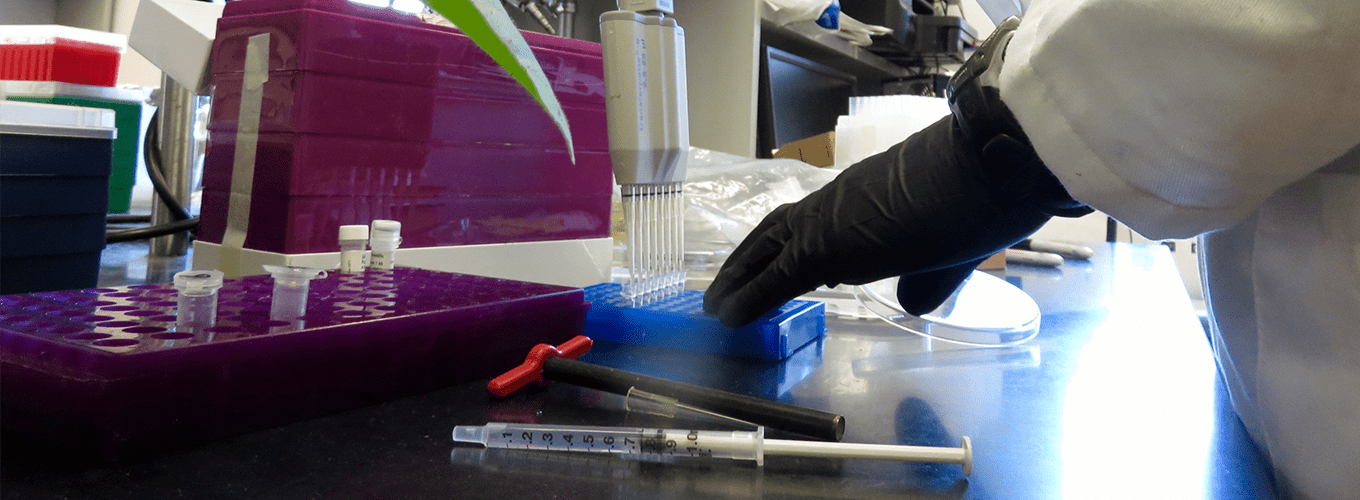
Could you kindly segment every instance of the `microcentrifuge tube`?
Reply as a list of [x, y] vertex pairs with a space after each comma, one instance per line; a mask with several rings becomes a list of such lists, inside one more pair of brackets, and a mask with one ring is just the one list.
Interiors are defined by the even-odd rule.
[[342, 225], [339, 229], [340, 263], [339, 272], [343, 274], [355, 274], [363, 272], [363, 267], [364, 250], [368, 242], [369, 237], [368, 233], [369, 227], [365, 225]]
[[264, 265], [264, 269], [271, 274], [275, 281], [271, 303], [270, 319], [280, 321], [293, 321], [306, 314], [307, 298], [311, 280], [328, 276], [324, 270], [302, 267]]
[[211, 327], [215, 325], [219, 289], [223, 286], [223, 272], [214, 270], [187, 270], [175, 274], [173, 278], [174, 286], [178, 292], [177, 302], [176, 325], [177, 331], [191, 331], [195, 329]]
[[511, 423], [489, 423], [484, 426], [455, 426], [452, 437], [455, 442], [476, 443], [487, 447], [611, 454], [626, 458], [666, 461], [685, 458], [754, 460], [762, 466], [766, 455], [784, 455], [812, 457], [875, 459], [914, 462], [960, 463], [966, 476], [972, 473], [972, 450], [970, 438], [963, 436], [959, 448], [764, 439], [764, 427], [752, 431], [721, 431], [525, 424]]
[[402, 240], [400, 235], [401, 223], [393, 220], [374, 220], [371, 225], [371, 231], [369, 245], [371, 249], [370, 268], [374, 270], [391, 270], [395, 264], [395, 252]]

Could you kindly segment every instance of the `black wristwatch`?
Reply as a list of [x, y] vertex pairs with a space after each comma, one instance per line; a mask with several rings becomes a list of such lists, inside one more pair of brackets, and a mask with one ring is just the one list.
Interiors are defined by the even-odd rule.
[[957, 125], [985, 163], [985, 168], [1000, 195], [1035, 204], [1040, 210], [1056, 216], [1075, 217], [1091, 213], [1091, 208], [1073, 198], [1038, 156], [1014, 115], [1001, 99], [999, 81], [1006, 48], [1020, 23], [1020, 17], [1010, 17], [999, 24], [948, 82], [946, 89], [947, 101]]

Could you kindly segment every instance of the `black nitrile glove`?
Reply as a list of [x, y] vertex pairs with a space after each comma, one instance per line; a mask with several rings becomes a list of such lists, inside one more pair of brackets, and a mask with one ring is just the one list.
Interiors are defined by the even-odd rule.
[[[729, 326], [742, 326], [792, 299], [823, 285], [862, 284], [899, 275], [898, 300], [907, 312], [919, 315], [937, 308], [986, 257], [1003, 250], [1032, 234], [1054, 215], [1083, 215], [1091, 210], [1072, 199], [1034, 152], [992, 87], [982, 91], [971, 104], [879, 154], [853, 165], [830, 183], [796, 203], [782, 205], [769, 214], [733, 252], [705, 294], [704, 310]], [[971, 138], [956, 116], [969, 117], [969, 132], [989, 134], [983, 140]], [[1005, 113], [993, 120], [978, 113]]]

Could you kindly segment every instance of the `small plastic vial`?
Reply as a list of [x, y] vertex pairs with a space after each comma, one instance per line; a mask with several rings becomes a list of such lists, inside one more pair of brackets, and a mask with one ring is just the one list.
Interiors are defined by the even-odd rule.
[[368, 225], [342, 225], [339, 229], [340, 263], [339, 272], [345, 274], [355, 274], [362, 273], [364, 268], [363, 263], [364, 252], [368, 241]]
[[300, 267], [265, 265], [264, 269], [271, 274], [275, 281], [271, 301], [270, 319], [280, 321], [293, 321], [306, 314], [307, 298], [311, 280], [326, 277], [328, 273], [319, 269]]
[[395, 252], [402, 240], [400, 235], [401, 223], [393, 220], [374, 220], [371, 225], [371, 234], [369, 245], [371, 249], [370, 268], [374, 270], [391, 270], [395, 265]]
[[177, 331], [190, 331], [201, 328], [211, 327], [215, 325], [219, 289], [223, 286], [223, 272], [214, 270], [187, 270], [175, 274], [173, 279], [174, 285], [178, 292], [177, 305]]

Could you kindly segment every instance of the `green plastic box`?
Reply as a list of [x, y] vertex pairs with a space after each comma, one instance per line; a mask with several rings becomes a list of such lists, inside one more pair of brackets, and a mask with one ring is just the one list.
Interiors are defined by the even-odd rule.
[[115, 112], [115, 125], [118, 131], [113, 147], [112, 169], [108, 189], [108, 213], [125, 213], [131, 209], [131, 197], [139, 161], [141, 138], [141, 114], [145, 95], [142, 91], [57, 82], [16, 81], [2, 81], [7, 100], [110, 109]]

